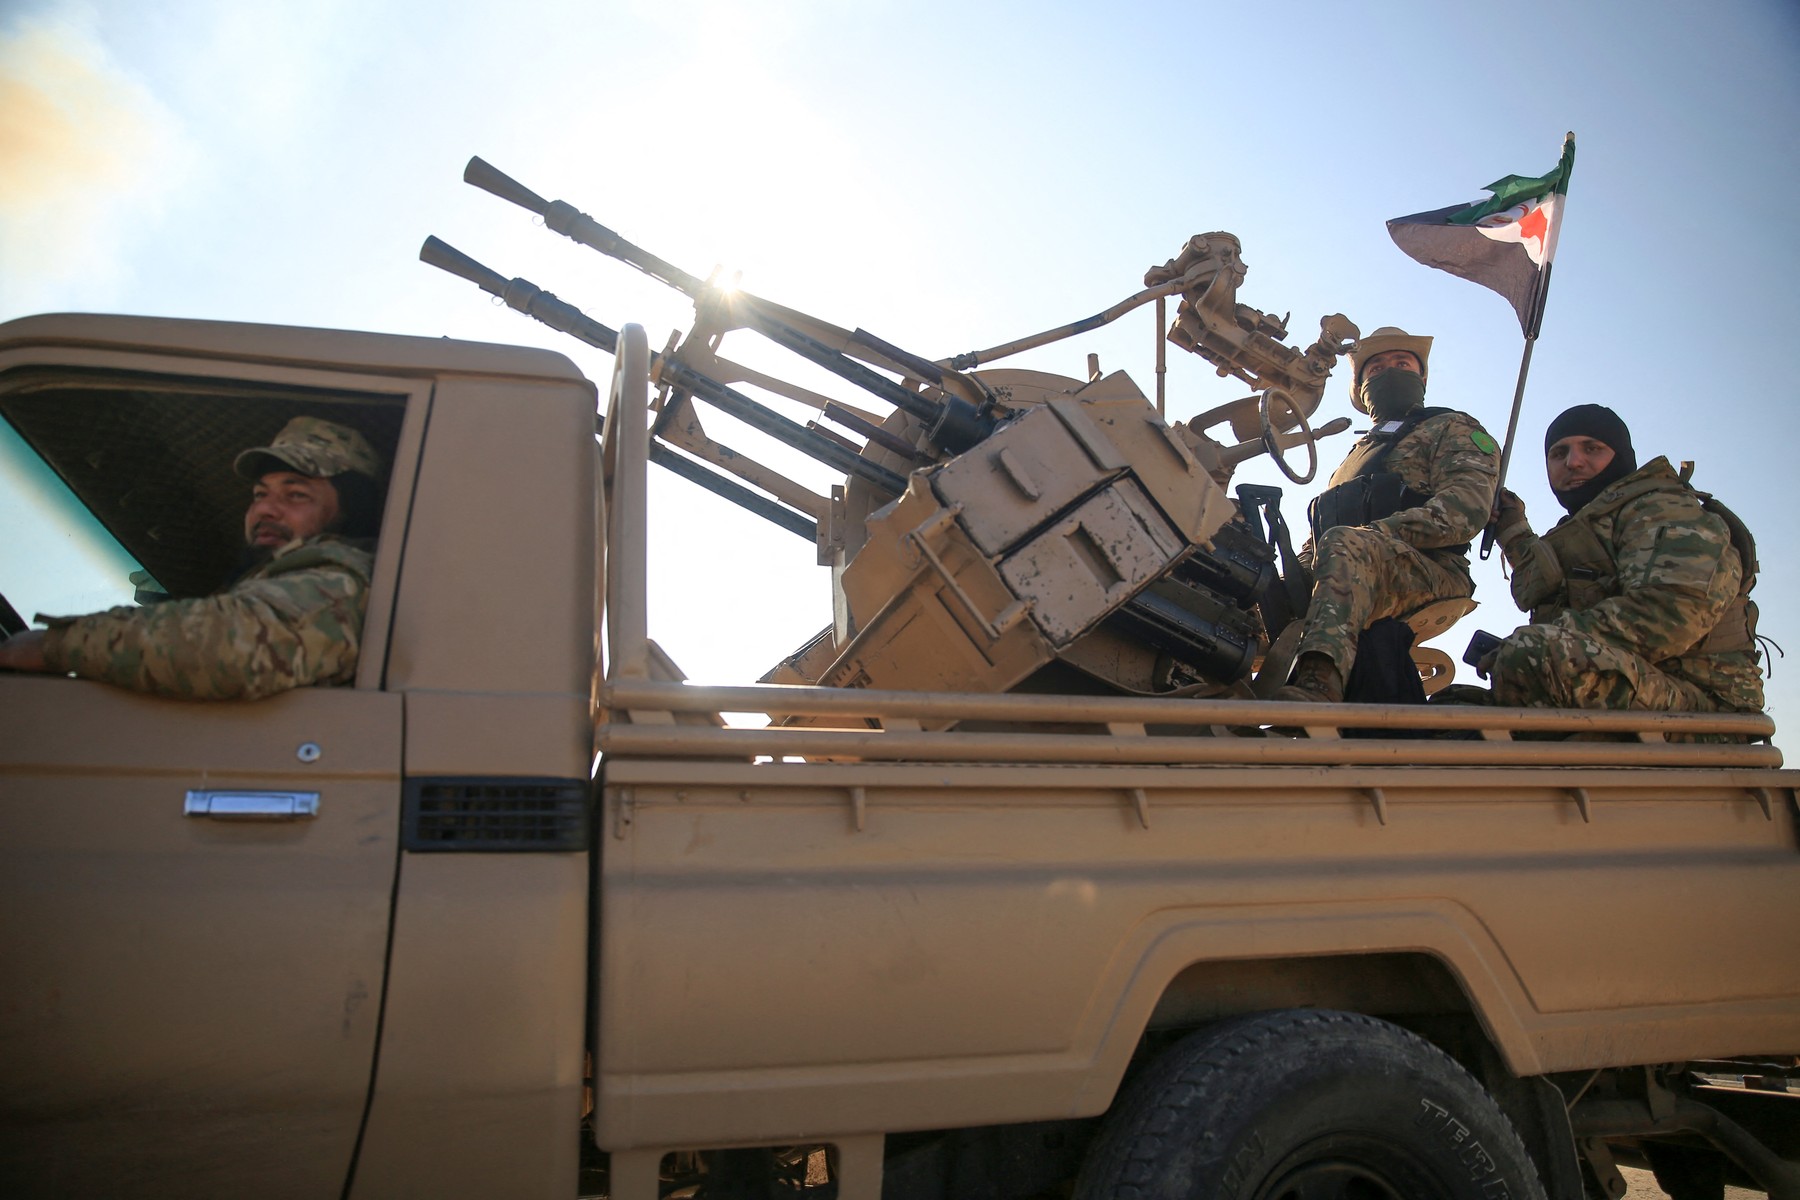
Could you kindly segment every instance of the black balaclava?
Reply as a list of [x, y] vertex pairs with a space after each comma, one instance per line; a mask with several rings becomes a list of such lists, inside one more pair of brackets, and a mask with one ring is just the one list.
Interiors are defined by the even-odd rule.
[[1363, 399], [1371, 416], [1378, 422], [1400, 419], [1423, 403], [1426, 385], [1423, 376], [1403, 368], [1389, 368], [1363, 382]]
[[1566, 490], [1552, 492], [1569, 513], [1575, 513], [1592, 501], [1609, 485], [1637, 470], [1638, 465], [1629, 430], [1619, 416], [1607, 406], [1585, 403], [1566, 410], [1552, 421], [1546, 431], [1544, 445], [1546, 458], [1551, 447], [1563, 439], [1577, 436], [1593, 438], [1607, 445], [1615, 453], [1612, 461], [1591, 480]]

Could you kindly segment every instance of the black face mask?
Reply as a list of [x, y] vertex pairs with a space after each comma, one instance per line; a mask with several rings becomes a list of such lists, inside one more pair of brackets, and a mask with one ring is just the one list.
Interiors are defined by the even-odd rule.
[[1366, 380], [1362, 385], [1364, 402], [1372, 416], [1378, 421], [1400, 419], [1423, 403], [1425, 391], [1425, 380], [1421, 375], [1402, 368], [1390, 368]]

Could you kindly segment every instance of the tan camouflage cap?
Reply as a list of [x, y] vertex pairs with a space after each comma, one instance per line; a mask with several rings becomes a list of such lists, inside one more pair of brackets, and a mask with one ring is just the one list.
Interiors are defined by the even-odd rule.
[[234, 461], [235, 473], [254, 481], [271, 471], [290, 470], [307, 476], [326, 477], [354, 471], [380, 483], [383, 465], [366, 438], [355, 430], [320, 418], [298, 417], [289, 421], [268, 446], [249, 449], [239, 454]]

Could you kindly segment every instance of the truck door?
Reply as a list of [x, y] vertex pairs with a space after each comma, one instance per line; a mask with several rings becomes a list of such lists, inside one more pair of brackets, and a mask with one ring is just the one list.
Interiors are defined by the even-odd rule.
[[[0, 672], [0, 1086], [0, 1194], [337, 1198], [345, 1188], [367, 1104], [380, 1014], [400, 825], [401, 698], [379, 687], [403, 514], [387, 505], [357, 687], [299, 689], [261, 700], [194, 701], [160, 698], [78, 678]], [[207, 594], [234, 567], [248, 485], [230, 472], [236, 450], [261, 445], [293, 415], [327, 414], [363, 429], [389, 464], [403, 441], [416, 448], [426, 395], [350, 396], [271, 380], [279, 371], [198, 364], [211, 378], [106, 370], [4, 369], [0, 366], [0, 505], [9, 532], [0, 541], [0, 590], [20, 614], [85, 611], [136, 598]], [[120, 582], [129, 568], [133, 584], [95, 604], [82, 579], [95, 574]]]
[[262, 701], [207, 703], [141, 697], [107, 685], [63, 678], [0, 675], [0, 962], [6, 963], [0, 989], [0, 1178], [8, 1195], [336, 1197], [344, 1185], [369, 1083], [379, 1009], [398, 823], [399, 698], [355, 689], [305, 689]]

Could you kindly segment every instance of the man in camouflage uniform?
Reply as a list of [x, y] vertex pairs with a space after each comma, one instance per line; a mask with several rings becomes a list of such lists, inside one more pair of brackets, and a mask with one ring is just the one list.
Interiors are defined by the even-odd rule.
[[1445, 408], [1423, 406], [1431, 339], [1386, 326], [1361, 339], [1351, 353], [1353, 405], [1373, 418], [1376, 426], [1356, 444], [1310, 509], [1314, 532], [1302, 554], [1313, 570], [1315, 582], [1292, 681], [1274, 693], [1275, 700], [1341, 701], [1362, 633], [1376, 620], [1405, 615], [1439, 600], [1469, 597], [1474, 590], [1467, 555], [1471, 538], [1488, 522], [1498, 477], [1499, 447], [1471, 415]]
[[1696, 711], [1761, 711], [1763, 698], [1755, 631], [1756, 611], [1747, 594], [1754, 579], [1755, 561], [1743, 562], [1726, 520], [1703, 506], [1707, 498], [1691, 489], [1663, 456], [1639, 469], [1627, 427], [1609, 407], [1582, 404], [1559, 415], [1546, 432], [1547, 469], [1553, 493], [1569, 514], [1541, 538], [1532, 531], [1519, 498], [1503, 492], [1496, 532], [1512, 571], [1512, 595], [1532, 621], [1506, 638], [1492, 656], [1496, 702], [1503, 705]]
[[243, 526], [253, 565], [226, 589], [208, 597], [168, 601], [143, 608], [123, 607], [81, 617], [48, 618], [48, 630], [24, 632], [0, 644], [0, 667], [77, 675], [140, 691], [188, 699], [258, 698], [303, 685], [350, 683], [354, 678], [372, 565], [372, 536], [378, 526], [383, 468], [362, 434], [323, 419], [303, 417], [289, 421], [270, 445], [245, 451], [234, 460], [236, 472], [254, 484]]

